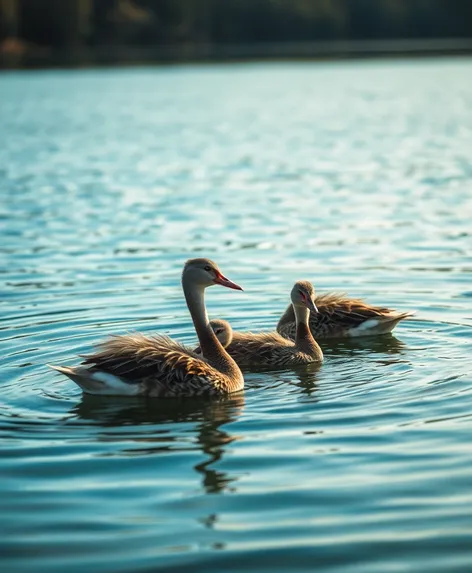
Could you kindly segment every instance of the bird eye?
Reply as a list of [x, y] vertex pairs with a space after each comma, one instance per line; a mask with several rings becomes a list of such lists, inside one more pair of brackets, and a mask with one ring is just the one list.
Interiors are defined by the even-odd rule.
[[210, 265], [206, 265], [204, 268], [204, 270], [208, 272], [212, 270]]
[[306, 300], [306, 296], [303, 291], [299, 290], [299, 294], [300, 294], [303, 300]]

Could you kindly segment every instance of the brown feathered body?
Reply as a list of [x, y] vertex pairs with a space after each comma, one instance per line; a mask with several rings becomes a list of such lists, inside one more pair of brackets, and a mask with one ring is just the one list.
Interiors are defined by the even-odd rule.
[[74, 374], [79, 378], [86, 375], [89, 387], [97, 382], [97, 393], [102, 393], [100, 379], [108, 381], [113, 387], [113, 379], [102, 375], [108, 374], [116, 378], [116, 388], [120, 381], [129, 387], [129, 394], [153, 397], [183, 397], [226, 394], [240, 389], [235, 380], [222, 374], [217, 365], [213, 366], [201, 356], [197, 356], [192, 350], [166, 336], [157, 335], [149, 337], [139, 333], [121, 336], [113, 336], [97, 347], [97, 351], [84, 357], [83, 366], [76, 368]]
[[[360, 299], [350, 298], [343, 294], [330, 293], [316, 296], [315, 303], [319, 312], [310, 312], [309, 327], [314, 337], [318, 339], [327, 338], [354, 337], [376, 335], [391, 332], [398, 322], [414, 314], [410, 312], [397, 312], [388, 308], [371, 306]], [[287, 339], [294, 340], [296, 333], [295, 317], [292, 305], [290, 305], [280, 319], [277, 326], [277, 332]]]
[[229, 354], [239, 366], [263, 366], [278, 367], [321, 362], [323, 358], [323, 353], [309, 329], [308, 322], [310, 309], [317, 310], [314, 301], [314, 287], [309, 281], [299, 280], [294, 285], [290, 294], [295, 323], [295, 336], [294, 341], [288, 340], [276, 332], [262, 333], [242, 332], [233, 332], [228, 322], [216, 319], [210, 322], [212, 329]]
[[297, 344], [275, 332], [266, 333], [238, 332], [233, 331], [232, 341], [226, 348], [227, 351], [240, 367], [257, 366], [269, 366], [278, 367], [305, 364], [323, 361], [323, 354], [320, 348], [313, 339], [306, 339], [306, 344]]

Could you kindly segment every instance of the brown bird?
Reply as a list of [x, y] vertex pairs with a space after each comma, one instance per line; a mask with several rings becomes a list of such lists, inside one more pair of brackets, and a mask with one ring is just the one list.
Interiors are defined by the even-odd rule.
[[[367, 336], [383, 334], [392, 331], [398, 322], [413, 315], [413, 312], [399, 312], [386, 308], [372, 306], [359, 299], [352, 299], [342, 294], [328, 293], [316, 297], [315, 301], [318, 312], [310, 312], [309, 325], [311, 332], [316, 339]], [[294, 340], [296, 335], [296, 323], [293, 307], [290, 305], [280, 319], [277, 325], [277, 332], [288, 339]]]
[[95, 353], [85, 357], [83, 364], [78, 367], [50, 366], [54, 369], [66, 375], [79, 385], [85, 393], [104, 395], [143, 395], [153, 397], [188, 397], [206, 395], [222, 395], [244, 389], [243, 375], [235, 362], [224, 349], [210, 327], [204, 300], [204, 292], [207, 287], [217, 284], [234, 289], [243, 289], [222, 275], [216, 263], [204, 257], [187, 261], [182, 272], [182, 285], [185, 297], [204, 356], [198, 356], [191, 350], [165, 336], [157, 335], [149, 337], [139, 333], [112, 337], [100, 345]]
[[[317, 310], [314, 300], [314, 289], [311, 283], [307, 281], [298, 281], [294, 286], [291, 292], [291, 300], [296, 323], [296, 334], [294, 343], [276, 332], [264, 333], [239, 332], [233, 331], [228, 322], [221, 320], [212, 320], [210, 324], [219, 340], [239, 366], [253, 366], [262, 365], [279, 367], [323, 361], [323, 352], [313, 337], [308, 326], [308, 319], [310, 310], [316, 314]], [[196, 352], [201, 350], [197, 347]]]

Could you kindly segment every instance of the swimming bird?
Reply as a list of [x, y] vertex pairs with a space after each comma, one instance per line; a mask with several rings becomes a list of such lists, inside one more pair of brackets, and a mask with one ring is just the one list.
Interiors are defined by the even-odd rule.
[[[277, 367], [323, 361], [323, 352], [313, 337], [308, 326], [308, 319], [310, 310], [316, 314], [317, 310], [314, 300], [314, 289], [311, 283], [307, 281], [297, 281], [291, 292], [291, 300], [296, 323], [296, 334], [294, 343], [276, 332], [263, 333], [241, 332], [233, 331], [228, 322], [221, 320], [212, 320], [210, 324], [219, 340], [239, 366], [253, 366], [261, 365]], [[196, 352], [201, 351], [197, 347]]]
[[50, 366], [76, 382], [85, 393], [101, 395], [143, 395], [151, 397], [188, 397], [206, 395], [222, 395], [241, 390], [244, 386], [243, 376], [238, 366], [221, 345], [210, 326], [204, 302], [204, 292], [206, 288], [215, 284], [238, 290], [242, 288], [224, 276], [214, 262], [203, 257], [186, 261], [182, 275], [182, 285], [185, 297], [202, 350], [202, 356], [197, 356], [193, 351], [163, 335], [146, 336], [138, 333], [111, 337], [100, 345], [94, 353], [85, 357], [83, 365], [76, 367]]
[[[354, 299], [342, 294], [329, 293], [315, 297], [315, 303], [319, 312], [310, 312], [309, 325], [311, 332], [316, 339], [366, 336], [384, 334], [392, 331], [398, 322], [413, 315], [413, 312], [398, 312], [388, 308], [372, 306], [360, 299]], [[294, 340], [296, 335], [296, 323], [293, 307], [290, 305], [280, 319], [277, 325], [277, 332], [290, 340]]]

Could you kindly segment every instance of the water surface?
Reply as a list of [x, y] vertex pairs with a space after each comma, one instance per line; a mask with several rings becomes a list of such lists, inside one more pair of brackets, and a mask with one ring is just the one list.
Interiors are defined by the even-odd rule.
[[[431, 572], [470, 571], [472, 556], [472, 384], [471, 365], [472, 61], [449, 60], [251, 65], [119, 70], [17, 72], [0, 75], [1, 312], [2, 364], [0, 375], [0, 462], [1, 560], [5, 571], [54, 572], [248, 571]], [[45, 363], [72, 364], [106, 334], [135, 330], [165, 333], [191, 344], [196, 340], [179, 285], [182, 262], [194, 255], [214, 257], [226, 275], [246, 288], [244, 293], [214, 287], [206, 295], [210, 316], [228, 319], [238, 329], [273, 329], [287, 302], [294, 279], [311, 278], [319, 291], [337, 290], [394, 308], [417, 311], [416, 319], [400, 324], [392, 337], [324, 344], [325, 365], [285, 371], [247, 373], [245, 393], [218, 401], [153, 401], [84, 397], [73, 383], [47, 370]]]

